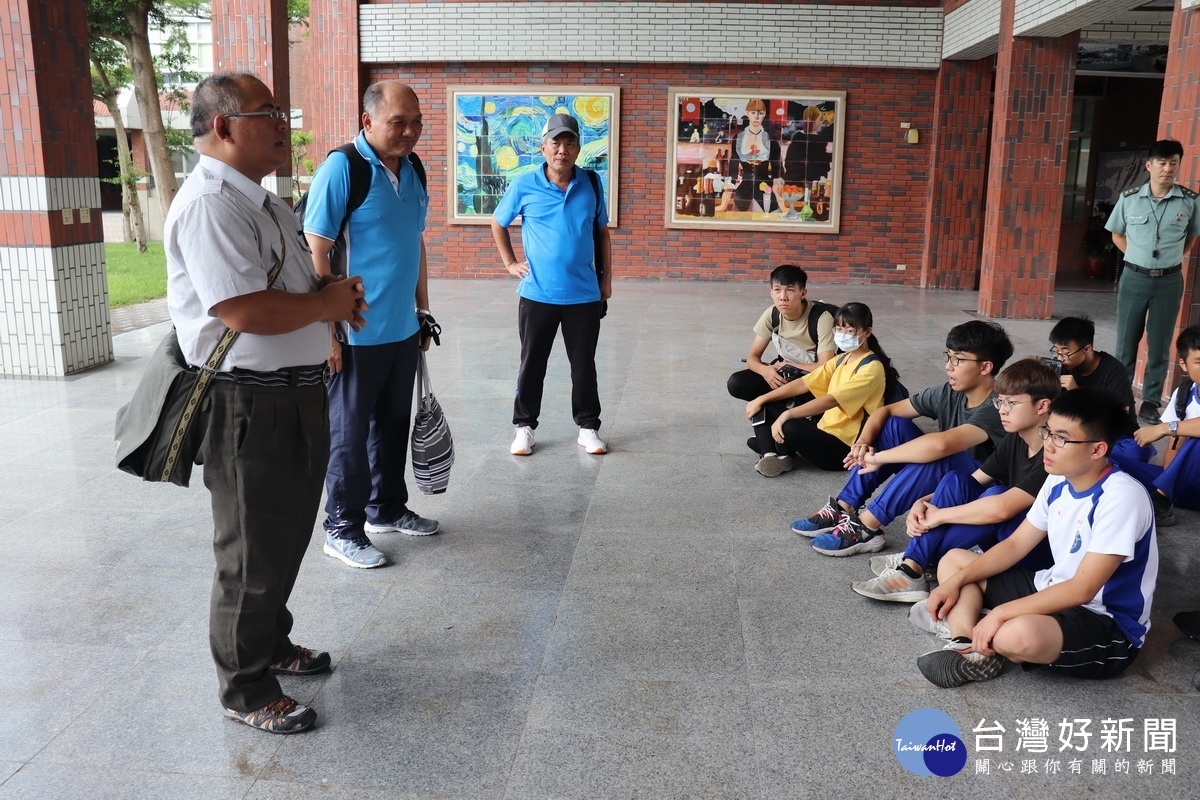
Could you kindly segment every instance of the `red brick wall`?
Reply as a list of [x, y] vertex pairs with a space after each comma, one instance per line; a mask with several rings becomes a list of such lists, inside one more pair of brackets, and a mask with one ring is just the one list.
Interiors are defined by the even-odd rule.
[[1052, 311], [1068, 139], [1072, 109], [1074, 73], [1077, 58], [1078, 32], [1057, 39], [1012, 37], [1014, 0], [1002, 0], [1002, 6], [983, 248], [980, 272], [978, 311], [997, 318], [1048, 319]]
[[[212, 5], [213, 57], [214, 69], [218, 72], [247, 72], [258, 76], [271, 90], [278, 105], [285, 110], [291, 107], [287, 13], [287, 0], [223, 0]], [[288, 177], [291, 173], [290, 162], [274, 172], [279, 177]]]
[[988, 165], [987, 161], [992, 107], [995, 58], [973, 61], [943, 61], [936, 82], [935, 129], [930, 134], [932, 141], [930, 195], [925, 221], [926, 250], [921, 269], [921, 286], [929, 288], [976, 289], [984, 228], [984, 200]]
[[79, 78], [89, 74], [86, 18], [83, 0], [8, 0], [0, 17], [0, 41], [4, 58], [0, 76], [0, 94], [4, 99], [4, 112], [0, 119], [0, 170], [8, 176], [31, 175], [78, 177], [98, 174], [90, 83]]
[[[0, 40], [5, 62], [0, 72], [0, 96], [4, 97], [4, 111], [0, 118], [0, 176], [81, 178], [97, 175], [99, 171], [87, 59], [88, 43], [84, 0], [10, 0], [0, 18]], [[13, 210], [0, 212], [0, 241], [9, 246], [50, 246], [89, 243], [103, 240], [101, 216], [95, 208], [88, 223], [82, 223], [78, 210], [73, 212], [72, 225], [64, 225], [61, 211], [35, 211]]]
[[358, 58], [358, 3], [351, 0], [310, 0], [310, 27], [308, 43], [301, 45], [298, 61], [298, 76], [308, 88], [299, 107], [305, 112], [305, 128], [314, 134], [314, 143], [310, 148], [310, 154], [319, 165], [326, 153], [349, 140], [359, 129], [361, 95], [366, 86]]
[[[930, 144], [927, 136], [917, 145], [906, 144], [899, 123], [906, 120], [926, 134], [932, 127], [935, 72], [837, 68], [804, 70], [800, 84], [795, 67], [747, 69], [705, 65], [469, 64], [438, 63], [371, 70], [368, 79], [397, 78], [413, 85], [421, 98], [427, 127], [418, 149], [430, 177], [431, 209], [426, 236], [432, 274], [439, 277], [496, 277], [505, 275], [487, 226], [447, 223], [447, 85], [452, 84], [597, 84], [621, 88], [618, 227], [612, 230], [617, 275], [624, 277], [715, 280], [762, 279], [765, 266], [794, 261], [808, 269], [814, 280], [859, 283], [917, 283], [924, 241], [923, 222], [928, 189]], [[841, 235], [679, 230], [664, 228], [665, 153], [669, 85], [772, 86], [846, 91], [848, 112], [845, 130]], [[357, 129], [357, 123], [346, 118], [339, 144]], [[908, 264], [907, 272], [896, 271], [895, 264]]]

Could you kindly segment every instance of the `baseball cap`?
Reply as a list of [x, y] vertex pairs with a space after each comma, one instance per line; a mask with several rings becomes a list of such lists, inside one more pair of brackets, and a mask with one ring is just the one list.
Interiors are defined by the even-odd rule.
[[577, 120], [569, 114], [555, 114], [549, 119], [544, 128], [542, 135], [543, 139], [548, 138], [552, 139], [563, 133], [570, 133], [579, 139], [579, 129]]

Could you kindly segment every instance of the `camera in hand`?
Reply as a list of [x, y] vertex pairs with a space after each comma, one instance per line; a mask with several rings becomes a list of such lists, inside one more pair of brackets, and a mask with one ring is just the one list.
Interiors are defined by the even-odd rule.
[[790, 382], [803, 376], [804, 372], [797, 367], [789, 364], [786, 364], [777, 368], [777, 372], [785, 381]]

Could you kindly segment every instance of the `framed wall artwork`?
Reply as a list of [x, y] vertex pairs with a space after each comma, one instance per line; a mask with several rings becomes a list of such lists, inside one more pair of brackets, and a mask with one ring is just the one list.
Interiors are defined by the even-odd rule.
[[449, 221], [453, 224], [487, 224], [511, 180], [544, 164], [541, 152], [541, 133], [547, 120], [556, 113], [569, 113], [577, 119], [580, 126], [581, 151], [576, 164], [598, 172], [604, 190], [610, 228], [617, 223], [617, 175], [619, 87], [580, 86], [450, 86], [449, 91], [450, 130]]
[[843, 138], [846, 107], [845, 92], [784, 92], [768, 89], [670, 87], [668, 101], [666, 224], [668, 228], [707, 228], [835, 234], [839, 232]]

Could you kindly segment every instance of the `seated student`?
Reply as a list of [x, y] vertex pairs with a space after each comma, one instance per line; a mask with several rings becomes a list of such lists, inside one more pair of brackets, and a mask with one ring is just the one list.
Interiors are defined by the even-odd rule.
[[[755, 468], [762, 476], [775, 477], [794, 468], [794, 456], [801, 457], [823, 470], [840, 470], [867, 416], [881, 406], [888, 380], [897, 381], [895, 369], [873, 333], [873, 319], [870, 309], [863, 303], [847, 303], [834, 314], [834, 342], [844, 354], [828, 361], [808, 374], [750, 401], [746, 408], [747, 417], [753, 420], [768, 405], [807, 395], [813, 399], [782, 411], [771, 425], [761, 422], [754, 427], [759, 453], [764, 453]], [[808, 418], [820, 415], [820, 420], [815, 423]]]
[[[945, 352], [947, 383], [927, 389], [905, 400], [886, 405], [871, 414], [844, 462], [851, 474], [841, 493], [813, 516], [792, 523], [792, 532], [814, 538], [812, 548], [823, 555], [846, 556], [861, 552], [876, 552], [885, 546], [882, 527], [909, 510], [917, 499], [933, 491], [941, 477], [952, 470], [973, 471], [993, 450], [1004, 434], [992, 397], [994, 377], [1014, 350], [1004, 329], [992, 322], [972, 321], [954, 327], [947, 335]], [[912, 420], [921, 415], [938, 421], [939, 433], [923, 434]], [[860, 516], [858, 509], [885, 480], [896, 475]]]
[[[929, 587], [925, 574], [951, 549], [988, 548], [1011, 534], [1024, 518], [1046, 478], [1042, 460], [1043, 443], [1037, 429], [1046, 423], [1051, 399], [1059, 393], [1058, 374], [1037, 358], [1016, 361], [1004, 369], [996, 380], [994, 401], [1006, 434], [989, 457], [975, 473], [951, 472], [943, 477], [934, 492], [916, 501], [907, 519], [907, 532], [911, 538], [904, 553], [872, 557], [871, 567], [878, 577], [851, 584], [855, 593], [878, 600], [912, 603], [928, 597]], [[1035, 564], [1039, 568], [1048, 564], [1049, 552], [1044, 553], [1047, 562]]]
[[[799, 267], [785, 263], [775, 268], [770, 275], [772, 306], [763, 312], [753, 329], [755, 336], [747, 356], [747, 368], [731, 374], [727, 383], [728, 392], [734, 397], [749, 402], [824, 364], [835, 355], [837, 349], [833, 340], [833, 308], [825, 304], [817, 304], [807, 299], [807, 273]], [[768, 428], [786, 407], [785, 403], [771, 403], [766, 409], [766, 424]], [[764, 363], [762, 357], [768, 344], [773, 344], [778, 357], [773, 363]], [[755, 437], [746, 442], [752, 449], [757, 447]]]
[[1108, 459], [1141, 481], [1143, 473], [1135, 466], [1149, 461], [1155, 454], [1154, 447], [1139, 447], [1132, 434], [1138, 429], [1132, 386], [1122, 363], [1112, 355], [1094, 349], [1095, 326], [1092, 320], [1085, 317], [1066, 317], [1059, 321], [1050, 332], [1051, 353], [1061, 364], [1061, 385], [1063, 389], [1093, 388], [1109, 394], [1125, 409], [1126, 420], [1122, 430], [1123, 434], [1113, 446]]
[[1200, 393], [1196, 387], [1200, 380], [1200, 326], [1191, 326], [1180, 333], [1176, 340], [1176, 350], [1186, 377], [1175, 390], [1162, 414], [1160, 423], [1140, 428], [1134, 435], [1138, 444], [1148, 445], [1169, 436], [1172, 440], [1164, 454], [1163, 467], [1141, 463], [1130, 474], [1148, 479], [1158, 527], [1175, 525], [1174, 505], [1200, 511]]
[[[953, 550], [942, 559], [938, 568], [939, 585], [926, 601], [932, 618], [948, 620], [952, 639], [944, 648], [919, 657], [918, 668], [928, 680], [943, 689], [996, 677], [1008, 662], [1049, 666], [1065, 675], [1102, 679], [1120, 674], [1137, 656], [1148, 630], [1158, 565], [1153, 509], [1144, 487], [1107, 460], [1108, 449], [1121, 434], [1124, 410], [1107, 395], [1088, 388], [1062, 393], [1051, 403], [1048, 424], [1038, 430], [1045, 437], [1044, 458], [1048, 478], [1021, 526], [1009, 537], [981, 555], [970, 550]], [[1052, 566], [1034, 573], [1018, 566], [1018, 562], [1046, 539], [1054, 556]], [[982, 608], [992, 609], [980, 619]]]

